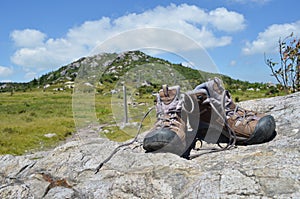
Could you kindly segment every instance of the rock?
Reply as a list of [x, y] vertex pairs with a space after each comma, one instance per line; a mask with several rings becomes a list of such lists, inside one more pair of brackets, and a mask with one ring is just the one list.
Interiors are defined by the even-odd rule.
[[49, 134], [44, 134], [44, 137], [51, 138], [57, 136], [55, 133], [47, 133]]
[[94, 126], [88, 129], [81, 129], [78, 133], [76, 139], [69, 139], [64, 143], [51, 150], [37, 152], [20, 156], [4, 155], [0, 157], [0, 198], [265, 198], [300, 198], [300, 165], [299, 148], [300, 136], [299, 132], [300, 126], [300, 92], [286, 96], [240, 102], [241, 106], [249, 109], [261, 111], [273, 115], [277, 123], [277, 137], [270, 142], [264, 144], [248, 146], [240, 146], [234, 149], [216, 153], [207, 154], [191, 160], [187, 160], [170, 153], [145, 153], [141, 146], [142, 135], [137, 143], [123, 148], [95, 174], [95, 169], [120, 143], [96, 136], [99, 129]]

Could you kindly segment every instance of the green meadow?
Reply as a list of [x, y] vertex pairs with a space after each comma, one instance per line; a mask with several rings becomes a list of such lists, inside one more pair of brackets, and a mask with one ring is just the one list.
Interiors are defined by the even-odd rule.
[[[57, 93], [37, 91], [33, 91], [31, 92], [16, 92], [12, 95], [9, 93], [1, 93], [0, 96], [0, 149], [0, 154], [10, 154], [19, 155], [34, 149], [43, 149], [51, 146], [63, 140], [74, 132], [74, 124], [72, 114], [72, 97], [70, 93]], [[46, 137], [47, 134], [56, 136]]]
[[[76, 126], [73, 118], [72, 103], [72, 95], [71, 91], [65, 92], [44, 92], [41, 90], [34, 90], [36, 91], [24, 92], [14, 92], [12, 96], [10, 92], [0, 93], [0, 154], [8, 154], [19, 155], [37, 150], [43, 150], [56, 145], [75, 132]], [[102, 129], [108, 131], [109, 133], [104, 134], [100, 132], [100, 136], [104, 136], [112, 140], [119, 141], [124, 141], [134, 137], [137, 127], [126, 126], [123, 130], [119, 128], [114, 119], [111, 107], [111, 96], [95, 95], [95, 109], [98, 123], [107, 125]], [[138, 117], [130, 120], [129, 122], [137, 122], [141, 120]], [[145, 120], [145, 124], [149, 124], [149, 120]], [[127, 108], [132, 112], [131, 107]], [[152, 99], [148, 99], [148, 101], [153, 101]]]

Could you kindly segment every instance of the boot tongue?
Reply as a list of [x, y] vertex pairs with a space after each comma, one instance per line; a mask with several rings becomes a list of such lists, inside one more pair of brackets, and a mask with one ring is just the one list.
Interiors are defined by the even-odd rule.
[[173, 101], [177, 94], [177, 89], [172, 87], [169, 88], [168, 85], [163, 85], [161, 90], [159, 91], [159, 95], [162, 102], [166, 105], [170, 104]]
[[228, 91], [226, 91], [225, 102], [225, 108], [230, 110], [234, 110], [236, 107], [236, 105], [233, 101], [231, 96]]

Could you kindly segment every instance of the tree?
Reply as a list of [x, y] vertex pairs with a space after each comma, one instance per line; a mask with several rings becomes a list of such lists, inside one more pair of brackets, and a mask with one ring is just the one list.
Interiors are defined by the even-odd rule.
[[279, 84], [281, 84], [286, 91], [290, 90], [293, 92], [300, 90], [300, 39], [293, 36], [293, 32], [291, 34], [283, 39], [279, 38], [279, 50], [280, 62], [278, 63], [272, 61], [272, 59], [266, 59], [266, 57], [265, 56], [265, 61], [266, 65], [268, 65], [271, 70], [272, 74], [276, 79]]

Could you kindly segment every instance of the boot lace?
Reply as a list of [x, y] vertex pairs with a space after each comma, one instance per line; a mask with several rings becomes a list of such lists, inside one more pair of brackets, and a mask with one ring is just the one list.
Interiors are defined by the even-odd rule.
[[[228, 95], [228, 91], [224, 90], [226, 91], [223, 91], [222, 96], [221, 108], [222, 112], [219, 111], [213, 103], [211, 103], [210, 97], [208, 97], [209, 101], [210, 104], [215, 113], [217, 114], [222, 121], [225, 126], [227, 127], [229, 135], [229, 140], [225, 147], [221, 146], [220, 143], [217, 143], [219, 147], [220, 148], [199, 148], [198, 147], [197, 151], [206, 151], [196, 154], [191, 155], [190, 154], [189, 159], [193, 159], [202, 155], [211, 153], [223, 151], [235, 148], [236, 139], [237, 139], [235, 131], [231, 128], [226, 119], [226, 109], [227, 111], [226, 104], [226, 96]], [[200, 140], [196, 140], [201, 142], [201, 147], [202, 147], [202, 141]]]

